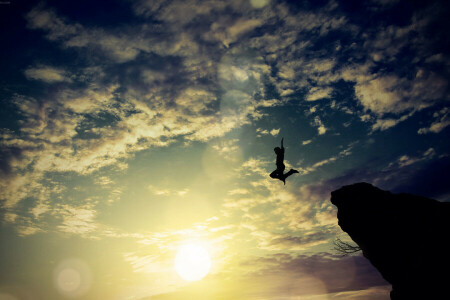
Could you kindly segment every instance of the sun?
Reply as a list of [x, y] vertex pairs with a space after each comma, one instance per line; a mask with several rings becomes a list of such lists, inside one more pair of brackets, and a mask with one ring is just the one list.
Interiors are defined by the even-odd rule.
[[200, 280], [205, 277], [208, 273], [210, 269], [211, 265], [211, 261], [210, 256], [207, 250], [201, 246], [196, 244], [190, 243], [182, 246], [179, 249], [175, 259], [174, 266], [176, 271], [180, 277], [187, 281], [195, 281]]

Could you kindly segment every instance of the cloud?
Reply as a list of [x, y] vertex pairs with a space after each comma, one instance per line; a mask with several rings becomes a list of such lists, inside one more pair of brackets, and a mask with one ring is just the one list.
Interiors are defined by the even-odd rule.
[[[9, 146], [5, 145], [8, 143], [5, 143], [1, 149], [0, 152], [0, 178], [5, 178], [11, 174], [14, 165], [23, 158], [22, 148], [15, 146]], [[12, 144], [10, 140], [9, 142]]]
[[[41, 178], [44, 172], [75, 172], [83, 174], [89, 174], [103, 167], [111, 165], [121, 168], [127, 167], [122, 160], [131, 157], [133, 152], [152, 147], [161, 147], [169, 144], [179, 137], [184, 136], [187, 141], [205, 141], [214, 137], [222, 136], [234, 128], [250, 122], [249, 116], [259, 118], [258, 107], [269, 107], [271, 103], [263, 101], [255, 101], [248, 93], [237, 90], [230, 90], [220, 101], [209, 90], [188, 88], [181, 90], [172, 107], [168, 105], [161, 99], [165, 96], [156, 89], [153, 99], [147, 99], [139, 89], [131, 89], [118, 100], [117, 96], [118, 84], [100, 87], [95, 83], [86, 88], [80, 89], [64, 88], [53, 98], [43, 100], [18, 96], [14, 99], [17, 109], [22, 116], [20, 134], [4, 131], [2, 135], [2, 143], [9, 151], [2, 151], [2, 171], [10, 174], [26, 168], [33, 162], [33, 174], [31, 178]], [[5, 183], [4, 196], [14, 194], [16, 198], [25, 195], [17, 192], [12, 183], [17, 181], [10, 181], [10, 187]], [[234, 78], [223, 78], [223, 83], [233, 85]], [[236, 146], [226, 145], [219, 150], [224, 151]], [[255, 76], [256, 71], [251, 71], [250, 76]], [[15, 203], [19, 200], [12, 200], [8, 203]]]
[[391, 162], [388, 166], [388, 168], [396, 167], [401, 168], [414, 164], [421, 161], [432, 159], [436, 154], [436, 152], [434, 148], [428, 148], [421, 156], [417, 157], [412, 157], [407, 155], [403, 155], [398, 158], [396, 162]]
[[426, 134], [431, 132], [434, 133], [438, 133], [445, 129], [446, 127], [450, 125], [450, 111], [447, 106], [439, 111], [434, 113], [433, 116], [436, 120], [427, 128], [425, 127], [418, 130], [419, 135], [420, 134]]
[[[419, 70], [414, 80], [410, 81], [393, 76], [385, 76], [372, 78], [357, 84], [355, 88], [356, 94], [365, 108], [376, 114], [381, 115], [388, 113], [401, 113], [410, 110], [421, 110], [433, 104], [433, 101], [439, 100], [444, 94], [447, 84], [444, 80], [433, 73]], [[433, 93], [426, 93], [425, 90], [431, 89]]]
[[148, 190], [152, 192], [154, 195], [161, 196], [165, 196], [176, 195], [181, 197], [185, 195], [189, 192], [189, 189], [187, 188], [180, 190], [173, 190], [166, 188], [166, 189], [158, 187], [152, 186], [154, 185], [149, 185], [148, 188]]
[[[413, 111], [409, 113], [404, 115], [399, 118], [396, 119], [392, 118], [378, 118], [374, 124], [372, 126], [372, 132], [378, 130], [383, 131], [395, 126], [399, 123], [406, 120], [407, 119], [412, 116], [415, 112], [416, 111]], [[364, 116], [362, 116], [362, 120], [364, 121]], [[370, 120], [370, 117], [367, 119]]]
[[42, 8], [38, 6], [29, 12], [26, 16], [29, 22], [28, 26], [33, 29], [44, 29], [49, 32], [47, 36], [50, 40], [54, 40], [61, 39], [66, 37], [70, 37], [77, 34], [81, 28], [81, 25], [77, 24], [71, 25], [67, 25], [63, 19], [57, 16], [55, 12], [51, 10], [47, 10]]
[[273, 136], [277, 136], [279, 134], [280, 130], [281, 129], [272, 129], [269, 133]]
[[133, 272], [156, 273], [166, 273], [172, 269], [173, 265], [172, 261], [161, 261], [158, 256], [152, 255], [138, 256], [133, 253], [124, 253], [124, 259], [131, 264], [133, 268]]
[[[20, 117], [20, 128], [15, 132], [2, 132], [1, 171], [12, 178], [3, 182], [1, 198], [6, 200], [11, 209], [23, 198], [38, 195], [38, 185], [34, 182], [44, 178], [47, 172], [65, 173], [72, 172], [78, 175], [89, 176], [103, 168], [110, 167], [120, 170], [127, 169], [127, 161], [138, 151], [155, 147], [164, 147], [180, 139], [189, 142], [198, 141], [207, 142], [262, 117], [261, 109], [277, 105], [277, 100], [264, 97], [263, 77], [271, 70], [261, 57], [247, 54], [243, 51], [234, 51], [218, 58], [214, 51], [201, 57], [198, 53], [200, 42], [194, 38], [194, 32], [177, 30], [191, 21], [187, 16], [185, 20], [172, 20], [169, 12], [173, 9], [181, 15], [189, 14], [179, 2], [165, 5], [154, 2], [140, 2], [141, 12], [160, 11], [159, 15], [164, 22], [172, 22], [173, 27], [165, 27], [167, 33], [175, 31], [171, 39], [159, 38], [152, 28], [141, 26], [111, 29], [93, 28], [73, 22], [59, 15], [55, 10], [38, 5], [26, 15], [29, 29], [43, 31], [48, 40], [62, 46], [63, 50], [69, 48], [76, 48], [98, 58], [106, 59], [118, 69], [111, 74], [108, 66], [89, 65], [76, 71], [76, 76], [61, 67], [38, 66], [27, 69], [24, 73], [28, 78], [48, 82], [74, 82], [78, 84], [62, 87], [52, 94], [34, 98], [17, 95], [13, 100]], [[233, 18], [225, 29], [227, 38], [231, 42], [252, 31], [264, 22], [260, 19]], [[193, 10], [191, 16], [201, 15], [207, 17], [209, 11], [222, 9], [223, 5], [214, 2], [203, 3]], [[234, 159], [241, 157], [234, 141], [233, 144], [216, 144], [217, 151]], [[151, 55], [157, 55], [157, 64], [146, 59], [139, 63], [140, 55]], [[132, 80], [120, 78], [119, 73], [135, 74]], [[120, 196], [120, 188], [117, 193], [111, 193], [109, 200], [113, 202]], [[106, 188], [109, 184], [106, 177], [96, 181]], [[183, 195], [184, 191], [170, 191], [169, 194]], [[269, 134], [277, 135], [279, 129], [272, 129]], [[43, 211], [36, 209], [36, 215], [44, 215]], [[209, 84], [198, 84], [207, 80], [212, 80]], [[218, 93], [217, 89], [225, 89], [225, 93]], [[83, 232], [89, 232], [87, 223]], [[67, 230], [68, 226], [64, 225], [60, 230]], [[176, 61], [174, 55], [183, 58]], [[255, 98], [256, 93], [264, 98]]]
[[352, 150], [354, 146], [357, 142], [353, 142], [345, 149], [341, 151], [336, 155], [317, 162], [312, 165], [312, 166], [304, 168], [301, 167], [297, 169], [301, 172], [300, 173], [304, 175], [314, 171], [318, 168], [333, 162], [339, 159], [352, 154]]
[[256, 136], [261, 137], [263, 135], [269, 135], [269, 134], [273, 136], [277, 136], [279, 134], [280, 130], [280, 128], [276, 129], [269, 130], [260, 128], [257, 128], [256, 131], [259, 134]]
[[449, 165], [449, 161], [448, 156], [439, 155], [432, 147], [416, 155], [401, 155], [393, 162], [380, 163], [380, 161], [376, 160], [362, 167], [358, 167], [351, 169], [336, 177], [318, 182], [305, 187], [304, 198], [311, 199], [329, 199], [331, 191], [335, 190], [345, 185], [353, 184], [356, 182], [368, 182], [382, 189], [397, 193], [409, 193], [437, 199], [441, 201], [448, 200], [450, 193], [446, 179], [444, 175]]
[[[335, 13], [334, 17], [324, 14], [315, 15], [308, 12], [301, 12], [295, 16], [285, 12], [285, 24], [281, 25], [278, 36], [267, 34], [251, 39], [252, 46], [268, 52], [267, 58], [277, 65], [278, 74], [272, 78], [281, 97], [288, 97], [296, 91], [308, 91], [304, 99], [310, 101], [333, 97], [336, 85], [341, 79], [354, 84], [355, 95], [360, 107], [341, 105], [349, 100], [341, 99], [338, 107], [348, 113], [361, 115], [368, 114], [372, 117], [367, 120], [373, 123], [372, 131], [389, 129], [409, 118], [416, 112], [443, 102], [446, 98], [448, 83], [446, 75], [429, 66], [416, 62], [436, 55], [431, 53], [433, 39], [428, 38], [426, 33], [433, 17], [437, 15], [436, 8], [430, 9], [428, 14], [415, 13], [409, 23], [403, 26], [382, 26], [363, 31], [354, 24], [349, 24], [345, 17], [340, 18]], [[356, 43], [345, 45], [341, 44], [327, 54], [326, 59], [308, 49], [316, 42], [314, 35], [309, 35], [307, 44], [290, 35], [291, 26], [294, 26], [297, 37], [306, 31], [320, 30], [322, 35], [334, 30], [345, 31]], [[359, 58], [343, 64], [338, 62], [334, 57], [340, 57], [342, 49]], [[404, 65], [400, 53], [405, 49], [410, 49], [412, 64]], [[386, 9], [396, 3], [382, 1], [378, 4]], [[322, 19], [322, 25], [331, 24], [326, 30], [315, 22]], [[435, 125], [436, 130], [447, 123]], [[413, 76], [404, 76], [405, 72]], [[392, 67], [386, 69], [386, 64]], [[281, 11], [277, 14], [282, 15]]]
[[359, 290], [355, 291], [341, 292], [336, 293], [331, 296], [331, 299], [354, 299], [377, 300], [381, 300], [385, 299], [389, 295], [391, 290], [391, 286], [389, 285], [384, 285], [386, 286], [381, 286], [371, 287], [367, 289]]
[[77, 208], [65, 206], [60, 212], [63, 213], [63, 218], [62, 225], [59, 226], [59, 229], [64, 232], [78, 234], [84, 234], [95, 231], [97, 225], [93, 222], [96, 212], [92, 210], [83, 208]]
[[90, 48], [94, 53], [99, 50], [103, 51], [112, 60], [120, 63], [135, 59], [141, 51], [149, 52], [151, 48], [158, 53], [164, 51], [162, 47], [166, 47], [166, 53], [172, 53], [183, 50], [177, 46], [178, 39], [183, 35], [176, 36], [174, 40], [167, 41], [159, 40], [155, 40], [151, 41], [143, 38], [144, 31], [140, 30], [131, 33], [127, 32], [110, 32], [100, 29], [89, 29], [77, 23], [71, 24], [62, 17], [58, 16], [56, 12], [39, 5], [29, 12], [26, 16], [28, 22], [28, 26], [32, 29], [38, 29], [47, 32], [46, 37], [52, 41], [58, 41], [65, 47], [86, 48]]
[[[213, 22], [207, 15], [213, 13], [218, 13], [226, 9], [249, 11], [249, 6], [242, 4], [219, 4], [213, 1], [199, 3], [191, 1], [195, 8], [187, 8], [186, 4], [176, 2], [166, 3], [142, 1], [135, 5], [136, 13], [148, 16], [156, 13], [161, 21], [173, 24], [167, 30], [183, 27], [200, 16], [206, 22], [212, 22], [208, 31], [201, 34], [207, 40], [214, 36], [228, 46], [242, 35], [253, 32], [260, 24], [273, 24], [280, 27], [279, 34], [268, 33], [240, 41], [242, 45], [249, 43], [265, 53], [273, 53], [278, 70], [278, 77], [270, 77], [275, 83], [280, 95], [287, 96], [302, 88], [308, 88], [309, 92], [305, 99], [311, 101], [330, 97], [334, 89], [329, 85], [341, 79], [355, 82], [356, 95], [365, 110], [373, 114], [373, 130], [385, 130], [408, 118], [416, 111], [432, 105], [442, 97], [446, 82], [441, 76], [423, 68], [417, 68], [416, 78], [412, 80], [399, 77], [395, 74], [370, 73], [375, 64], [368, 62], [364, 65], [350, 64], [342, 68], [334, 58], [303, 58], [308, 54], [299, 50], [307, 48], [303, 39], [295, 38], [294, 33], [319, 31], [322, 35], [334, 30], [348, 30], [353, 35], [357, 33], [354, 25], [345, 27], [348, 23], [345, 17], [333, 17], [325, 13], [317, 14], [301, 11], [296, 14], [290, 12], [284, 4], [276, 4], [273, 9], [250, 19], [241, 17], [223, 17]], [[203, 69], [206, 65], [202, 62], [199, 70], [197, 56], [200, 43], [194, 39], [196, 32], [175, 33], [173, 39], [147, 41], [141, 37], [152, 35], [151, 30], [140, 28], [134, 32], [108, 32], [86, 28], [78, 24], [70, 24], [50, 10], [36, 8], [28, 16], [31, 27], [47, 30], [50, 38], [63, 41], [67, 47], [77, 47], [98, 46], [120, 62], [136, 59], [138, 54], [152, 52], [164, 55], [179, 55], [186, 58], [186, 67], [199, 74], [212, 71]], [[402, 27], [392, 27], [374, 32], [373, 46], [368, 36], [363, 47], [369, 49], [384, 49], [386, 45], [395, 44], [398, 50], [408, 44], [407, 36], [412, 32], [421, 32], [427, 23], [427, 19], [419, 16], [412, 20], [412, 24]], [[219, 129], [213, 125], [191, 135], [195, 138], [203, 136], [203, 140], [219, 135]], [[248, 71], [232, 66], [228, 69], [235, 81], [249, 78]], [[164, 80], [160, 72], [147, 71], [147, 78], [158, 78]], [[58, 30], [70, 32], [72, 36], [64, 40]], [[204, 90], [200, 93], [209, 93], [211, 103], [218, 102], [210, 91]], [[423, 92], [425, 86], [433, 86], [431, 94]], [[319, 134], [324, 134], [327, 127], [318, 125]], [[191, 103], [193, 110], [200, 108], [202, 101], [196, 104]], [[384, 116], [392, 113], [401, 115], [397, 118]], [[221, 127], [225, 128], [230, 121], [229, 117]], [[179, 104], [183, 104], [183, 95], [179, 95]], [[396, 52], [392, 50], [390, 54], [395, 56]], [[280, 48], [269, 49], [275, 45]], [[296, 57], [289, 57], [296, 52]], [[328, 9], [333, 11], [332, 4]], [[187, 90], [186, 93], [197, 92]], [[268, 75], [269, 70], [263, 72]], [[279, 22], [283, 18], [284, 23]], [[386, 60], [381, 58], [377, 61]], [[246, 123], [237, 122], [241, 125]]]
[[[344, 184], [365, 180], [386, 188], [440, 195], [446, 194], [445, 169], [439, 147], [427, 147], [419, 151], [396, 153], [391, 162], [365, 161], [364, 168], [350, 169], [333, 178], [318, 180], [315, 176], [328, 167], [337, 167], [357, 149], [351, 144], [317, 160], [299, 164], [303, 176], [299, 182], [294, 179], [283, 188], [267, 175], [275, 168], [273, 157], [263, 151], [248, 159], [248, 153], [259, 147], [246, 134], [255, 127], [257, 135], [273, 138], [280, 136], [279, 120], [292, 129], [302, 122], [319, 138], [300, 141], [302, 146], [319, 141], [328, 133], [342, 141], [360, 130], [383, 131], [394, 127], [426, 108], [437, 113], [416, 128], [419, 134], [442, 133], [448, 122], [448, 110], [442, 109], [448, 87], [447, 78], [436, 65], [446, 66], [446, 54], [431, 50], [426, 33], [426, 16], [416, 15], [398, 25], [374, 27], [360, 26], [335, 0], [318, 9], [273, 1], [149, 1], [131, 2], [136, 17], [132, 22], [115, 23], [105, 26], [67, 18], [54, 9], [39, 5], [25, 16], [29, 28], [63, 53], [68, 51], [80, 56], [76, 64], [62, 65], [51, 59], [45, 66], [32, 61], [23, 73], [44, 94], [18, 93], [11, 99], [15, 107], [17, 129], [0, 131], [0, 193], [3, 221], [16, 227], [19, 235], [32, 235], [39, 232], [93, 239], [118, 240], [124, 247], [122, 258], [130, 271], [134, 297], [185, 298], [192, 290], [173, 277], [172, 258], [178, 245], [187, 239], [211, 240], [215, 265], [206, 282], [213, 283], [192, 298], [215, 296], [232, 299], [271, 299], [301, 297], [308, 299], [353, 299], [388, 296], [382, 280], [363, 258], [341, 258], [331, 255], [297, 255], [320, 249], [331, 249], [330, 242], [339, 231], [335, 209], [329, 202], [330, 192]], [[163, 206], [173, 198], [195, 199], [204, 197], [213, 217], [186, 227], [152, 232], [152, 225], [136, 232], [105, 225], [111, 212], [128, 206], [125, 199], [132, 196], [123, 184], [136, 168], [136, 160], [163, 150], [181, 145], [201, 156], [198, 166], [208, 178], [224, 170], [228, 181], [205, 185], [202, 176], [187, 187], [147, 182], [142, 184], [142, 195], [161, 200], [157, 204]], [[396, 1], [374, 0], [365, 11], [386, 10]], [[297, 118], [276, 118], [287, 110]], [[441, 180], [431, 181], [430, 170], [435, 170]], [[198, 193], [198, 185], [212, 193]], [[47, 94], [48, 83], [56, 83]]]
[[181, 2], [175, 1], [171, 2], [156, 0], [158, 1], [146, 0], [138, 1], [134, 4], [135, 13], [139, 15], [150, 16], [155, 17], [159, 20], [164, 21], [170, 24], [174, 24], [178, 26], [187, 24], [193, 21], [197, 17], [206, 16], [222, 11], [227, 5], [219, 1], [209, 0], [207, 1], [191, 0]]
[[314, 119], [314, 123], [313, 123], [317, 128], [319, 136], [320, 135], [322, 135], [326, 133], [327, 129], [322, 122], [318, 116], [317, 115]]
[[315, 87], [310, 90], [308, 95], [306, 99], [308, 101], [315, 101], [321, 99], [330, 97], [332, 90], [333, 89], [328, 87], [324, 88]]
[[249, 190], [242, 188], [237, 188], [239, 189], [234, 189], [229, 191], [228, 194], [231, 195], [243, 195], [251, 193], [249, 191]]
[[250, 0], [250, 4], [251, 3], [253, 7], [258, 8], [258, 9], [263, 7], [269, 4], [270, 4], [270, 0]]
[[41, 80], [48, 83], [61, 82], [69, 82], [72, 80], [66, 75], [68, 74], [64, 70], [47, 66], [40, 66], [42, 67], [32, 68], [28, 68], [25, 72], [25, 76], [29, 79], [37, 80]]
[[[284, 272], [291, 275], [298, 274], [311, 274], [326, 286], [325, 294], [341, 291], [358, 290], [368, 288], [372, 286], [386, 285], [386, 283], [381, 277], [376, 269], [362, 256], [350, 256], [339, 259], [328, 254], [324, 253], [320, 253], [311, 256], [303, 255], [284, 255], [280, 254], [254, 261], [253, 264], [264, 264], [264, 260], [273, 265], [259, 273], [263, 276], [269, 274], [271, 268], [280, 273]], [[296, 295], [307, 294], [300, 291], [300, 285]], [[329, 272], [329, 270], [335, 270], [335, 272]]]
[[105, 176], [101, 176], [97, 179], [96, 183], [103, 186], [107, 186], [112, 184], [114, 183], [109, 177]]
[[[404, 155], [399, 157], [395, 162], [388, 165], [381, 171], [371, 171], [367, 168], [351, 170], [347, 173], [331, 179], [303, 185], [299, 188], [279, 189], [272, 179], [266, 178], [269, 170], [265, 170], [269, 163], [254, 159], [248, 162], [244, 170], [252, 169], [257, 171], [244, 175], [253, 180], [248, 184], [244, 184], [237, 190], [230, 191], [229, 195], [226, 199], [223, 207], [225, 216], [241, 219], [240, 227], [243, 232], [248, 232], [261, 250], [270, 251], [304, 250], [328, 242], [335, 237], [340, 230], [337, 224], [336, 211], [329, 201], [331, 191], [338, 189], [342, 186], [362, 181], [369, 182], [383, 189], [403, 192], [407, 192], [409, 188], [402, 186], [412, 180], [417, 187], [427, 185], [427, 183], [418, 183], [418, 179], [411, 178], [422, 173], [424, 165], [435, 160], [437, 155], [433, 148], [429, 148], [416, 157]], [[316, 163], [311, 170], [332, 162], [339, 157], [350, 156], [354, 143], [334, 157]], [[418, 194], [426, 195], [423, 191]], [[439, 187], [435, 191], [443, 189]], [[427, 189], [428, 193], [432, 190]]]
[[[300, 188], [292, 188], [285, 190], [280, 190], [275, 182], [266, 175], [270, 172], [266, 170], [268, 163], [259, 160], [253, 159], [246, 162], [239, 173], [252, 181], [244, 181], [238, 189], [231, 190], [225, 200], [223, 207], [224, 216], [241, 220], [240, 225], [241, 231], [250, 234], [253, 241], [257, 243], [259, 249], [267, 251], [287, 251], [304, 250], [318, 245], [327, 243], [337, 232], [336, 212], [328, 200], [330, 194], [324, 189], [317, 188], [313, 185], [304, 185]], [[242, 238], [238, 235], [235, 239]]]
[[[322, 99], [308, 113], [309, 123], [317, 129], [318, 135], [325, 135], [333, 127], [323, 107], [328, 98], [333, 98], [336, 107], [372, 123], [372, 130], [386, 130], [409, 118], [417, 111], [441, 103], [448, 82], [441, 75], [427, 66], [442, 58], [412, 47], [416, 55], [430, 58], [426, 64], [414, 66], [409, 78], [392, 68], [387, 71], [378, 64], [397, 62], [399, 50], [412, 44], [409, 37], [415, 34], [422, 38], [427, 22], [426, 16], [414, 16], [409, 24], [363, 32], [336, 8], [336, 3], [330, 2], [323, 10], [309, 11], [302, 9], [292, 10], [288, 4], [273, 2], [257, 9], [248, 1], [187, 1], [140, 1], [133, 4], [134, 12], [143, 19], [152, 18], [161, 25], [149, 26], [143, 22], [134, 26], [122, 26], [103, 28], [76, 23], [41, 5], [33, 9], [26, 15], [29, 29], [42, 31], [48, 40], [65, 50], [72, 47], [93, 57], [92, 65], [100, 58], [105, 64], [85, 66], [76, 71], [57, 66], [33, 66], [24, 71], [27, 78], [47, 82], [70, 82], [78, 84], [62, 87], [50, 95], [35, 97], [15, 96], [14, 102], [20, 115], [19, 128], [16, 132], [2, 132], [0, 168], [10, 178], [2, 184], [2, 197], [11, 209], [27, 196], [39, 197], [40, 181], [49, 172], [91, 176], [105, 168], [126, 169], [128, 160], [141, 150], [168, 146], [181, 140], [188, 145], [196, 141], [209, 142], [208, 149], [228, 161], [241, 162], [242, 156], [236, 141], [223, 139], [226, 134], [262, 118], [272, 107], [285, 104], [295, 98], [302, 102]], [[269, 163], [259, 158], [244, 162], [241, 175], [256, 178], [267, 175]], [[353, 84], [356, 98], [335, 99], [336, 84], [342, 80]], [[346, 44], [343, 39], [320, 52], [316, 46], [332, 32], [345, 35], [353, 44]], [[301, 171], [306, 174], [348, 155], [350, 150], [314, 163]], [[227, 205], [250, 211], [258, 200], [241, 193], [239, 201]], [[234, 188], [271, 192], [267, 177], [266, 181], [254, 179], [250, 187], [244, 186]], [[445, 113], [436, 118], [436, 125], [419, 129], [420, 133], [439, 131], [446, 126]], [[48, 214], [46, 202], [36, 200], [34, 214], [39, 218]], [[257, 134], [278, 136], [280, 128], [257, 128]], [[323, 212], [304, 228], [318, 222], [325, 226], [329, 213]], [[296, 197], [287, 193], [268, 201], [293, 202]], [[159, 188], [154, 193], [177, 195], [183, 190]], [[107, 190], [110, 185], [106, 178], [96, 177], [97, 183]], [[111, 201], [120, 197], [121, 189], [108, 195]], [[342, 64], [343, 51], [354, 58]], [[355, 107], [343, 104], [357, 100]]]
[[311, 233], [300, 236], [282, 235], [276, 235], [271, 238], [268, 242], [267, 248], [271, 250], [284, 250], [288, 249], [293, 251], [296, 250], [304, 250], [310, 247], [322, 244], [327, 243], [330, 237], [330, 232], [324, 231], [320, 231]]
[[262, 25], [264, 21], [257, 19], [239, 19], [232, 21], [232, 25], [229, 24], [231, 20], [225, 18], [212, 24], [210, 32], [206, 33], [204, 37], [207, 40], [219, 40], [224, 46], [228, 48], [230, 44], [236, 42], [239, 37], [249, 32]]

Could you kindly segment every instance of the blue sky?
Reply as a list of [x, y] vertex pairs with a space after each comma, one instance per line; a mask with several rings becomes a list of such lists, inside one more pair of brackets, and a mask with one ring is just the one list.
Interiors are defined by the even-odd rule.
[[[394, 192], [409, 192], [445, 201], [450, 200], [448, 179], [450, 110], [448, 103], [450, 54], [447, 13], [449, 8], [445, 1], [368, 0], [364, 1], [290, 1], [260, 0], [114, 1], [107, 4], [87, 1], [13, 1], [0, 3], [2, 46], [0, 50], [0, 198], [1, 248], [0, 294], [8, 299], [59, 299], [66, 297], [85, 299], [184, 299], [201, 296], [213, 299], [387, 299], [389, 286], [361, 255], [341, 257], [332, 248], [336, 236], [345, 237], [337, 224], [336, 211], [329, 201], [331, 191], [343, 185], [364, 181]], [[211, 272], [200, 282], [188, 283], [177, 276], [172, 264], [178, 248], [188, 241], [203, 245], [211, 254]], [[284, 137], [286, 166], [300, 170], [283, 184], [267, 176], [275, 169], [275, 148]], [[60, 284], [60, 276], [70, 269], [78, 276], [74, 289]]]

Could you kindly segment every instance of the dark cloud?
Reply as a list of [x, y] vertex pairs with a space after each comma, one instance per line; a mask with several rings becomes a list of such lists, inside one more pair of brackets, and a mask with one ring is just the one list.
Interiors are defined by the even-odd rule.
[[0, 150], [0, 172], [1, 176], [0, 177], [5, 177], [11, 175], [12, 167], [11, 165], [14, 160], [18, 160], [23, 156], [22, 151], [22, 149], [18, 147], [5, 147], [1, 149]]

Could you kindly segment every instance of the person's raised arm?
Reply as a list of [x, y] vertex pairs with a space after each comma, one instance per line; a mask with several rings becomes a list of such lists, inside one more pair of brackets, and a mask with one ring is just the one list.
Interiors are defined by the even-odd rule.
[[283, 144], [284, 137], [283, 139], [282, 137], [281, 144], [281, 149], [284, 149]]

